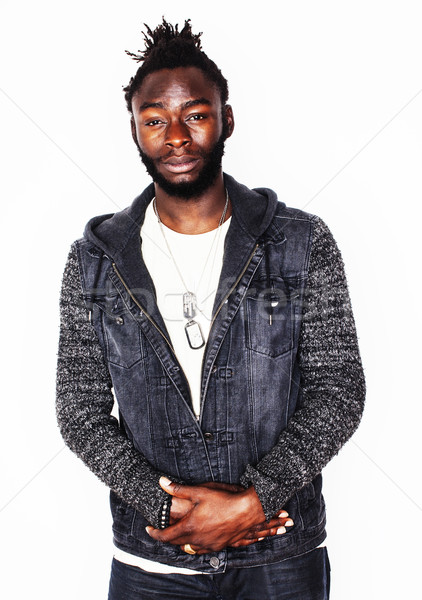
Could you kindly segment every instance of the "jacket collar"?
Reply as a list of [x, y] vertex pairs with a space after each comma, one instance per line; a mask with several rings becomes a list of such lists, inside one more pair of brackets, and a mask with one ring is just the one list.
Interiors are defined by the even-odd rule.
[[[126, 254], [127, 247], [133, 247], [133, 241], [138, 246], [140, 229], [144, 219], [146, 207], [155, 195], [154, 186], [152, 182], [133, 202], [131, 206], [117, 213], [104, 215], [91, 219], [85, 228], [84, 235], [87, 239], [103, 250], [113, 261], [118, 262], [122, 256]], [[224, 181], [229, 193], [232, 206], [233, 219], [246, 237], [254, 243], [265, 234], [275, 242], [280, 241], [281, 231], [273, 228], [267, 232], [279, 204], [276, 194], [272, 190], [265, 188], [250, 189], [239, 183], [231, 176], [224, 174]]]
[[249, 189], [244, 185], [239, 183], [231, 176], [224, 174], [224, 181], [231, 200], [233, 216], [245, 234], [255, 241], [261, 238], [268, 229], [272, 221], [277, 208], [280, 204], [277, 200], [277, 196], [273, 190], [266, 188]]
[[[273, 216], [280, 205], [273, 190], [262, 188], [252, 190], [239, 183], [229, 175], [224, 174], [224, 179], [232, 205], [232, 220], [225, 241], [225, 256], [214, 306], [214, 311], [226, 295], [246, 264], [257, 243], [264, 242], [281, 243], [284, 238], [283, 232], [277, 228]], [[90, 241], [100, 248], [116, 265], [125, 282], [136, 296], [137, 292], [144, 297], [155, 297], [155, 287], [142, 258], [140, 229], [143, 223], [146, 208], [154, 196], [154, 185], [150, 184], [134, 201], [130, 207], [113, 215], [106, 215], [94, 218], [86, 226], [84, 235]], [[148, 307], [150, 315], [163, 330], [167, 330], [156, 305]]]

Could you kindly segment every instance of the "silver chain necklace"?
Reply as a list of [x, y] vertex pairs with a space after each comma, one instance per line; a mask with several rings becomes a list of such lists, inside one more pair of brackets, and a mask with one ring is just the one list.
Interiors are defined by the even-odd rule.
[[[196, 293], [189, 290], [169, 245], [157, 207], [156, 199], [154, 196], [153, 203], [154, 211], [157, 217], [162, 235], [167, 248], [176, 270], [186, 291], [183, 295], [183, 317], [189, 321], [185, 324], [185, 331], [189, 345], [193, 349], [198, 349], [204, 346], [205, 340], [200, 325], [194, 318], [199, 310]], [[211, 253], [217, 239], [221, 226], [224, 222], [228, 207], [229, 199], [228, 191], [226, 189], [226, 198], [225, 205], [208, 254], [197, 286], [198, 290], [202, 281]]]

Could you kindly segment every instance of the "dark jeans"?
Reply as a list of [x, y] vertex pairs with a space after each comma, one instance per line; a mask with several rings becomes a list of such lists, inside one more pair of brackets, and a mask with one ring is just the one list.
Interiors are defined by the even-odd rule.
[[330, 567], [326, 548], [318, 548], [303, 555], [277, 563], [256, 567], [237, 569], [228, 569], [225, 573], [213, 575], [190, 575], [150, 573], [136, 567], [130, 566], [113, 559], [108, 600], [180, 599], [223, 600], [328, 600], [330, 584]]

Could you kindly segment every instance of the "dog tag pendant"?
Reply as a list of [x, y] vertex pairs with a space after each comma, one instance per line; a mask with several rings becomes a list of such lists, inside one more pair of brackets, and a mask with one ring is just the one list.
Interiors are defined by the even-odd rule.
[[194, 293], [190, 292], [183, 293], [183, 314], [186, 319], [192, 319], [196, 314], [196, 297]]
[[264, 295], [264, 299], [265, 299], [267, 303], [266, 308], [266, 312], [268, 313], [269, 317], [269, 325], [273, 325], [273, 317], [274, 311], [273, 309], [277, 307], [279, 303], [280, 299], [278, 294], [273, 290], [272, 291], [272, 292]]
[[205, 342], [200, 325], [195, 320], [190, 320], [185, 326], [185, 330], [189, 345], [193, 349], [198, 349], [204, 346]]

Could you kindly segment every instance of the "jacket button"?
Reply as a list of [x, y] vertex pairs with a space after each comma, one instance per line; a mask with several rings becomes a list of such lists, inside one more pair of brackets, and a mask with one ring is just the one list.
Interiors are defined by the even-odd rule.
[[215, 374], [216, 373], [218, 369], [217, 366], [214, 365], [211, 371], [213, 373], [211, 374]]
[[218, 569], [219, 565], [220, 567], [220, 562], [218, 558], [214, 556], [212, 558], [211, 556], [210, 563], [211, 567], [215, 568], [213, 569]]
[[214, 437], [212, 433], [208, 432], [204, 433], [204, 439], [207, 441], [205, 442], [209, 442], [213, 441]]

